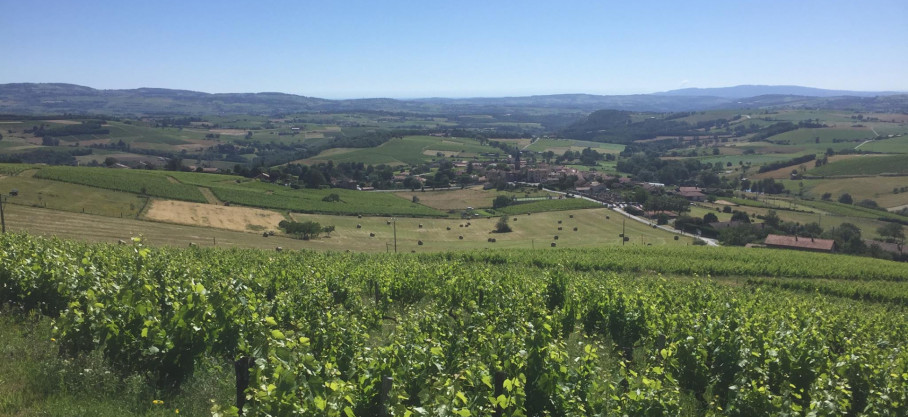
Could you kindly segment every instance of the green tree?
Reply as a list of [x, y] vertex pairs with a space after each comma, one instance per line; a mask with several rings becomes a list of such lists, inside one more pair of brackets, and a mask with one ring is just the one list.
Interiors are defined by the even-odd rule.
[[326, 179], [322, 173], [319, 169], [311, 168], [304, 175], [303, 180], [308, 188], [318, 188], [326, 183]]
[[901, 225], [897, 223], [887, 223], [877, 229], [877, 233], [888, 241], [899, 244], [903, 244], [905, 240], [905, 235], [903, 229]]
[[512, 231], [512, 230], [508, 223], [508, 216], [504, 216], [500, 217], [500, 218], [496, 224], [495, 232], [498, 233], [507, 233]]
[[512, 204], [512, 200], [510, 197], [503, 195], [498, 195], [493, 201], [493, 208], [496, 209], [502, 208]]
[[843, 194], [839, 197], [838, 202], [844, 204], [851, 204], [853, 203], [853, 199], [851, 195], [847, 193]]

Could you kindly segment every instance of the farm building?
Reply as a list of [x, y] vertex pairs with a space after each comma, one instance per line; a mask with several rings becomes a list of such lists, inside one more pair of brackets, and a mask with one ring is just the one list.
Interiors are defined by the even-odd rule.
[[810, 251], [821, 252], [831, 252], [835, 250], [836, 246], [834, 240], [826, 239], [822, 239], [807, 237], [789, 236], [769, 234], [766, 238], [764, 242], [767, 247], [774, 248], [790, 249]]

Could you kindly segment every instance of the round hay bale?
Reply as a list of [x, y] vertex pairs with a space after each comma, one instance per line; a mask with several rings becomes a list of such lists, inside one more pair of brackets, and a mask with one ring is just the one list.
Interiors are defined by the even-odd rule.
[[679, 236], [675, 235], [677, 236], [674, 236], [674, 240], [677, 240], [675, 241], [679, 240]]
[[449, 226], [445, 228], [447, 229], [446, 230], [450, 231], [451, 229], [451, 227]]
[[357, 218], [361, 219], [362, 217], [362, 215], [358, 215]]
[[558, 234], [557, 236], [556, 234], [554, 237], [554, 240], [558, 240], [559, 238]]
[[568, 218], [574, 218], [574, 215], [572, 214], [568, 216], [570, 217]]
[[558, 227], [558, 229], [560, 232], [563, 228], [564, 227]]
[[283, 250], [283, 248], [279, 246], [274, 249], [278, 252], [282, 252]]
[[375, 237], [375, 233], [370, 232], [370, 237]]
[[461, 234], [458, 238], [459, 240], [463, 240], [463, 236]]
[[419, 240], [418, 243], [419, 246], [422, 246], [423, 245], [423, 241]]
[[421, 224], [418, 224], [418, 228], [423, 228], [423, 224], [419, 223]]
[[558, 220], [558, 224], [562, 224], [562, 220]]
[[556, 243], [554, 242], [552, 242], [550, 246], [552, 247], [556, 247]]
[[578, 231], [578, 229], [579, 228], [575, 227], [574, 226], [573, 231], [577, 232], [575, 231]]
[[356, 227], [358, 229], [360, 229], [362, 227], [361, 224], [357, 224]]
[[392, 222], [389, 220], [386, 222], [387, 225], [391, 225]]

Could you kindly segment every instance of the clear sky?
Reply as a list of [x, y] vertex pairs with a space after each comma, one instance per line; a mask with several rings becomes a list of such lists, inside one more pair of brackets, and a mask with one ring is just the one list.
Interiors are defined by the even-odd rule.
[[67, 82], [102, 89], [157, 87], [213, 92], [255, 92], [274, 91], [328, 98], [396, 97], [463, 97], [574, 93], [609, 94], [649, 93], [687, 87], [720, 87], [744, 84], [797, 85], [831, 89], [908, 91], [908, 0], [819, 1], [807, 0], [764, 1], [732, 0], [611, 1], [527, 0], [398, 1], [394, 0], [344, 1], [118, 0], [0, 0], [0, 82]]

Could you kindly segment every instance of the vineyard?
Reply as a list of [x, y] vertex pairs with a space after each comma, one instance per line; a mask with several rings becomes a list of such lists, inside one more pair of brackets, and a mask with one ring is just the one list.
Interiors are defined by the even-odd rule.
[[101, 168], [94, 168], [59, 166], [42, 167], [35, 174], [36, 178], [73, 183], [108, 189], [171, 199], [205, 203], [206, 199], [196, 186], [178, 183], [170, 180], [165, 175], [152, 171], [130, 170], [117, 170]]
[[[122, 375], [140, 375], [164, 394], [178, 391], [204, 363], [221, 362], [236, 371], [230, 382], [241, 393], [235, 401], [215, 401], [210, 408], [213, 415], [436, 416], [578, 416], [601, 415], [660, 416], [846, 415], [903, 416], [908, 402], [908, 329], [903, 298], [857, 301], [843, 287], [858, 282], [857, 291], [885, 294], [887, 286], [904, 295], [906, 265], [854, 257], [723, 248], [628, 248], [537, 252], [503, 251], [414, 255], [283, 252], [240, 250], [150, 248], [139, 239], [124, 245], [97, 245], [18, 235], [0, 235], [0, 304], [52, 318], [59, 354], [70, 357], [98, 350]], [[790, 278], [797, 288], [766, 283]], [[733, 286], [708, 277], [722, 274]]]

